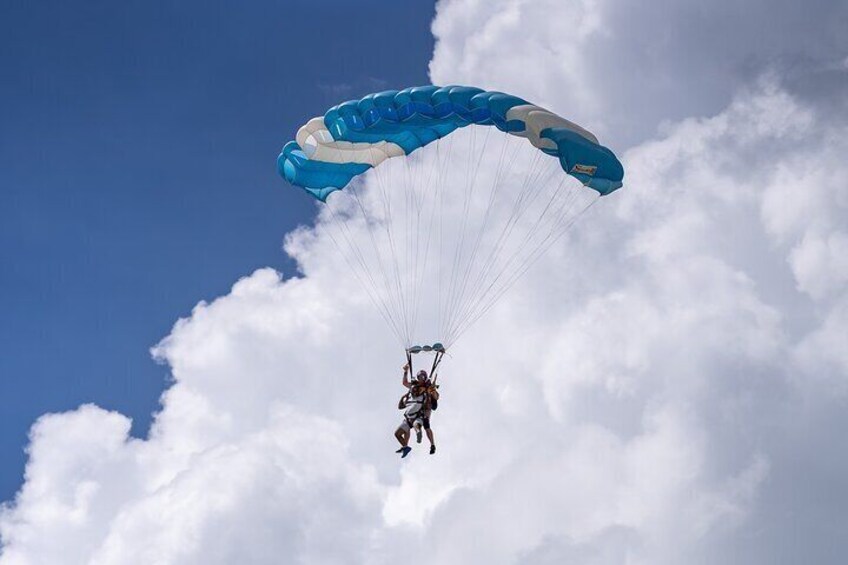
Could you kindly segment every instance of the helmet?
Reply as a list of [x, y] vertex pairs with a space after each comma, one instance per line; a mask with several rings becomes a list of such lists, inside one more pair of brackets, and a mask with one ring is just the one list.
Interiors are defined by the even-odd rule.
[[422, 380], [426, 379], [428, 375], [426, 370], [422, 369], [417, 373], [417, 378], [418, 380]]

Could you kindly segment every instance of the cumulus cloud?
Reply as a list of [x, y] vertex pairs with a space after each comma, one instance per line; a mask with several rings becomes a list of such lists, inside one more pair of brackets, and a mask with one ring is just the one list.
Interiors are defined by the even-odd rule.
[[[622, 32], [624, 16], [646, 22], [659, 13], [652, 4], [642, 15], [609, 2], [454, 2], [441, 3], [433, 28], [439, 42], [431, 66], [434, 82], [462, 82], [513, 90], [593, 126], [596, 116], [607, 131], [634, 126], [603, 78], [635, 43], [656, 56], [646, 79], [660, 93], [633, 122], [662, 126], [659, 132], [625, 152], [626, 188], [598, 203], [460, 343], [443, 368], [443, 400], [433, 419], [440, 453], [431, 458], [419, 450], [399, 464], [392, 439], [401, 357], [388, 331], [322, 230], [305, 226], [287, 237], [286, 249], [299, 263], [301, 275], [286, 279], [264, 268], [238, 281], [228, 295], [197, 306], [153, 351], [174, 375], [148, 439], [131, 439], [126, 417], [91, 406], [44, 416], [33, 426], [24, 485], [0, 513], [1, 563], [393, 563], [703, 563], [839, 562], [845, 546], [844, 491], [848, 459], [837, 450], [846, 421], [848, 306], [845, 259], [848, 197], [848, 129], [774, 70], [719, 81], [715, 65], [706, 69], [727, 100], [707, 115], [699, 105], [665, 107], [667, 97], [702, 84], [681, 71], [680, 46], [695, 41], [701, 63], [733, 51], [735, 22], [726, 46], [706, 32], [728, 16], [719, 3], [702, 37], [690, 38], [673, 24], [661, 34]], [[799, 48], [767, 30], [756, 53], [820, 52], [823, 47], [806, 36]], [[682, 2], [663, 12], [684, 28], [694, 12]]]
[[658, 125], [691, 117], [717, 114], [730, 102], [736, 91], [757, 78], [766, 69], [773, 69], [785, 77], [785, 89], [846, 111], [843, 93], [848, 84], [848, 77], [838, 62], [848, 51], [848, 40], [844, 31], [848, 8], [843, 1], [821, 0], [805, 3], [789, 0], [713, 1], [709, 5], [693, 0], [683, 0], [637, 3], [608, 0], [493, 0], [489, 1], [447, 0], [440, 3], [433, 29], [437, 42], [430, 69], [434, 84], [467, 83], [523, 94], [541, 105], [556, 104], [558, 110], [587, 125], [604, 139], [613, 138], [614, 146], [626, 147], [654, 136]]

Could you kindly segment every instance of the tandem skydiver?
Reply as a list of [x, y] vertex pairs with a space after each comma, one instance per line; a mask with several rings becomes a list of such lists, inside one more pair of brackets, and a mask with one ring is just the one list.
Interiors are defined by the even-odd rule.
[[412, 449], [408, 445], [411, 430], [415, 428], [418, 444], [422, 441], [421, 429], [424, 429], [430, 443], [430, 454], [434, 454], [436, 450], [433, 433], [430, 424], [430, 417], [432, 410], [436, 408], [439, 397], [437, 386], [430, 379], [426, 370], [421, 370], [417, 373], [415, 381], [410, 382], [408, 376], [410, 367], [407, 363], [403, 368], [403, 379], [402, 384], [409, 390], [400, 398], [398, 409], [404, 409], [404, 420], [394, 433], [401, 446], [397, 451], [404, 459]]

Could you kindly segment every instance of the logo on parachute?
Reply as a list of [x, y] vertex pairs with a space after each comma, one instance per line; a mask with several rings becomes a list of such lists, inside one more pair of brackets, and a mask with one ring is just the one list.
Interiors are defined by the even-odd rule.
[[575, 164], [572, 168], [570, 172], [573, 173], [580, 173], [592, 176], [594, 175], [597, 169], [597, 166], [592, 166], [579, 164]]

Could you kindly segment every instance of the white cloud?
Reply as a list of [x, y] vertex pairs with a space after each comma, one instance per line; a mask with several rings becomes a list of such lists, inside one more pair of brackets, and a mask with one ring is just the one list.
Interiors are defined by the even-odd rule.
[[[439, 451], [433, 458], [418, 450], [399, 463], [392, 442], [401, 354], [326, 236], [306, 227], [287, 237], [286, 249], [299, 260], [303, 275], [285, 280], [268, 268], [239, 280], [227, 296], [197, 306], [153, 351], [170, 368], [174, 376], [148, 439], [131, 439], [127, 418], [92, 406], [42, 417], [33, 427], [25, 485], [0, 514], [3, 565], [54, 563], [390, 563], [684, 563], [745, 562], [827, 562], [830, 548], [846, 549], [825, 524], [841, 524], [847, 460], [832, 443], [845, 425], [848, 318], [845, 255], [848, 196], [845, 127], [784, 87], [774, 72], [739, 89], [719, 113], [667, 122], [656, 137], [625, 152], [626, 188], [598, 204], [459, 345], [445, 364], [441, 407], [433, 418]], [[677, 70], [668, 33], [616, 36], [622, 19], [610, 3], [453, 2], [441, 5], [434, 29], [439, 42], [431, 67], [436, 82], [453, 80], [514, 90], [558, 108], [580, 107], [583, 123], [619, 127], [618, 94], [591, 102], [604, 74], [598, 54], [588, 58], [592, 68], [571, 65], [600, 42], [603, 54], [628, 48], [636, 38], [644, 53], [656, 53], [652, 78]], [[638, 119], [663, 115], [662, 100]], [[681, 78], [669, 91], [698, 85]]]
[[437, 42], [430, 70], [434, 84], [469, 83], [516, 93], [586, 125], [614, 148], [622, 148], [652, 137], [660, 123], [716, 114], [728, 104], [738, 89], [755, 80], [765, 69], [774, 68], [788, 77], [792, 91], [823, 101], [833, 99], [842, 104], [844, 88], [848, 85], [843, 69], [832, 69], [834, 57], [848, 52], [848, 39], [842, 29], [848, 10], [844, 2], [817, 0], [804, 4], [791, 0], [715, 0], [706, 7], [702, 1], [682, 0], [639, 3], [610, 0], [487, 0], [446, 0], [440, 3], [433, 29]]

